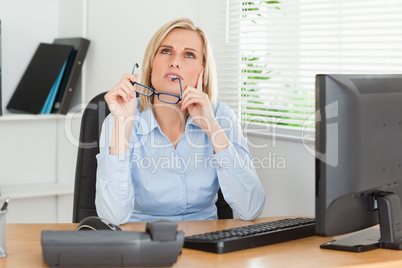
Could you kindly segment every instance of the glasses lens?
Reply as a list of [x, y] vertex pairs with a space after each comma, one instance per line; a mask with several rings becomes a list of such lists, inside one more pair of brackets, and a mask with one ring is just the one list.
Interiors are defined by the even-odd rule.
[[143, 86], [136, 83], [137, 84], [134, 84], [135, 91], [142, 95], [149, 96], [150, 96], [154, 93], [151, 90]]
[[179, 101], [179, 97], [178, 96], [174, 96], [167, 94], [160, 93], [158, 97], [160, 101], [167, 103], [172, 103], [174, 104], [178, 102]]

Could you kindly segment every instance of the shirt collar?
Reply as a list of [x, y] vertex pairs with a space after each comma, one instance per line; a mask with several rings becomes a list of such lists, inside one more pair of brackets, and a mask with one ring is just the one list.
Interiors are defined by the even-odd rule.
[[[155, 118], [151, 108], [148, 108], [140, 114], [139, 119], [139, 126], [137, 132], [137, 134], [146, 135], [150, 133], [152, 131], [159, 126]], [[191, 117], [188, 117], [186, 125], [192, 125], [197, 128], [199, 128], [197, 124], [193, 121]]]

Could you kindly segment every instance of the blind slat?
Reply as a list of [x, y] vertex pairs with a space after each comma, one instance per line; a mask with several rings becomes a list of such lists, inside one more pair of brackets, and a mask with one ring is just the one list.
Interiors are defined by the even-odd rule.
[[[311, 106], [312, 103], [307, 101], [287, 100], [289, 99], [274, 99], [276, 100], [266, 101], [272, 104], [282, 103], [287, 104], [291, 104], [307, 106]], [[248, 97], [247, 100], [247, 101], [254, 102], [259, 102], [264, 101], [259, 98], [252, 97]]]
[[246, 104], [242, 103], [241, 106], [243, 107], [242, 109], [252, 108], [261, 109], [275, 110], [286, 111], [290, 110], [292, 111], [296, 111], [301, 113], [304, 112], [307, 114], [308, 114], [311, 112], [310, 108], [297, 107], [287, 106], [282, 106], [268, 105], [260, 104], [262, 105], [252, 103], [248, 103]]

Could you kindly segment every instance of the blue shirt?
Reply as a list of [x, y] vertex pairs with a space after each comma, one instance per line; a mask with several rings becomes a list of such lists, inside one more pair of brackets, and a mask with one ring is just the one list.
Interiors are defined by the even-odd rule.
[[136, 113], [131, 134], [129, 150], [121, 156], [110, 155], [109, 150], [113, 125], [113, 116], [109, 115], [103, 124], [100, 141], [100, 152], [97, 156], [98, 165], [95, 202], [98, 215], [115, 224], [122, 224], [126, 222], [147, 221], [159, 218], [166, 218], [176, 221], [217, 219], [217, 210], [215, 204], [217, 200], [217, 192], [220, 187], [227, 202], [240, 219], [252, 220], [261, 214], [265, 201], [265, 193], [254, 168], [249, 151], [236, 117], [231, 108], [225, 104], [218, 102], [213, 108], [216, 119], [224, 131], [229, 140], [229, 148], [215, 154], [209, 139], [202, 129], [198, 127], [189, 116], [184, 132], [175, 149], [169, 139], [161, 130], [150, 108], [140, 113], [138, 106]]

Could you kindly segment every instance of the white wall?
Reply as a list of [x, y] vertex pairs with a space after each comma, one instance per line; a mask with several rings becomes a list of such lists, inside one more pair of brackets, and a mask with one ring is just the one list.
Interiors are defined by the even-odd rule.
[[279, 137], [274, 138], [267, 136], [252, 134], [247, 135], [250, 152], [255, 160], [254, 162], [261, 182], [266, 192], [267, 202], [262, 215], [265, 216], [287, 216], [291, 215], [296, 216], [315, 216], [315, 157], [309, 153], [305, 146], [314, 147], [312, 143], [304, 146], [299, 140], [292, 140]]

